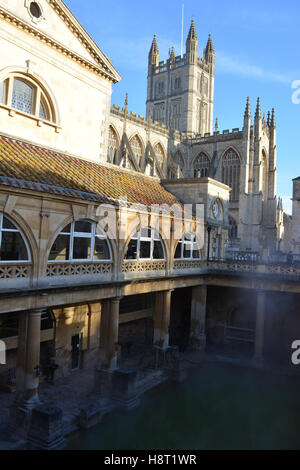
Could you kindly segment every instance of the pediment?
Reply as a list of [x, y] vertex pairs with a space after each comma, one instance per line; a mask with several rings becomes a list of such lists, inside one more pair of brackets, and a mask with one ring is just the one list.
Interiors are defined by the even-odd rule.
[[32, 29], [40, 32], [79, 57], [102, 69], [116, 81], [121, 80], [120, 76], [109, 60], [92, 39], [67, 7], [62, 0], [37, 0], [36, 2], [40, 8], [40, 17], [35, 17], [31, 12], [30, 4], [33, 0], [0, 0], [0, 10], [15, 17], [25, 24], [30, 25]]

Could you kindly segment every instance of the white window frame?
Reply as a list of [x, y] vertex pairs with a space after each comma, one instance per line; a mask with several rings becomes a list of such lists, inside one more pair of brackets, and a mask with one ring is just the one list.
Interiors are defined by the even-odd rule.
[[[2, 233], [5, 232], [15, 233], [19, 233], [25, 245], [27, 252], [27, 259], [25, 260], [0, 260], [0, 264], [11, 264], [30, 263], [31, 261], [31, 254], [28, 243], [21, 230], [17, 228], [17, 227], [14, 221], [12, 220], [6, 215], [0, 212], [0, 247], [1, 249], [2, 241]], [[7, 229], [3, 228], [3, 221], [4, 217], [12, 223], [16, 228], [14, 229]]]
[[[57, 122], [57, 113], [53, 102], [44, 88], [35, 80], [22, 72], [13, 72], [4, 79], [2, 80], [3, 86], [3, 94], [2, 101], [0, 98], [0, 107], [7, 109], [12, 117], [17, 114], [28, 117], [42, 123], [49, 125], [58, 129], [60, 128]], [[13, 97], [15, 82], [16, 80], [21, 81], [32, 88], [32, 101], [31, 112], [24, 111], [13, 106]], [[40, 116], [40, 105], [42, 102], [46, 115], [46, 119]]]
[[[107, 236], [103, 233], [97, 233], [97, 225], [95, 222], [85, 219], [80, 219], [79, 221], [73, 221], [70, 225], [70, 232], [64, 232], [64, 230], [69, 224], [58, 234], [50, 249], [49, 256], [51, 252], [52, 247], [55, 242], [60, 235], [69, 236], [69, 260], [49, 260], [48, 258], [48, 263], [65, 263], [84, 262], [103, 263], [112, 262], [112, 252], [109, 240]], [[91, 239], [91, 248], [90, 250], [91, 254], [91, 258], [78, 259], [74, 259], [73, 256], [74, 238], [84, 238]], [[97, 238], [106, 241], [109, 251], [109, 258], [100, 260], [94, 258], [95, 240]], [[87, 222], [91, 224], [91, 233], [83, 232], [75, 232], [75, 224], [78, 222]]]
[[[133, 237], [132, 236], [129, 243], [129, 245], [132, 240], [137, 240], [137, 256], [135, 259], [129, 260], [127, 261], [164, 261], [166, 260], [166, 256], [164, 244], [160, 236], [156, 231], [156, 230], [150, 227], [144, 227], [138, 231]], [[148, 258], [141, 258], [140, 255], [140, 250], [141, 242], [150, 242], [150, 257]], [[159, 259], [157, 258], [153, 258], [154, 244], [155, 241], [159, 241], [161, 244], [163, 252], [164, 257]], [[151, 230], [151, 236], [146, 237], [141, 235], [142, 230], [146, 230], [145, 229]], [[126, 251], [125, 260], [126, 258], [127, 253]]]
[[[201, 252], [199, 243], [198, 243], [196, 235], [193, 233], [186, 233], [178, 243], [179, 244], [181, 245], [181, 251], [180, 258], [175, 258], [175, 254], [174, 253], [174, 259], [175, 261], [180, 260], [201, 260]], [[184, 255], [185, 247], [190, 247], [190, 249], [185, 250], [190, 253], [190, 257], [185, 257]], [[197, 250], [198, 252], [199, 250], [199, 258], [194, 258], [193, 256], [193, 252]], [[192, 240], [186, 240], [185, 238], [187, 237], [190, 236]], [[177, 245], [175, 251], [176, 254], [177, 247]]]

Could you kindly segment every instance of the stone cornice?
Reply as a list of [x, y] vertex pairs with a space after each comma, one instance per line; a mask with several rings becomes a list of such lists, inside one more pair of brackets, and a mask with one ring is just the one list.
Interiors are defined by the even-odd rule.
[[[112, 71], [111, 71], [104, 61], [101, 61], [100, 57], [96, 57], [96, 53], [91, 53], [84, 41], [80, 38], [80, 34], [73, 31], [74, 35], [89, 51], [89, 52], [95, 59], [98, 63], [98, 65], [94, 64], [49, 36], [35, 27], [17, 17], [0, 6], [0, 18], [10, 23], [35, 37], [45, 44], [60, 52], [71, 59], [97, 74], [115, 83], [119, 81], [120, 77], [111, 65]], [[50, 4], [53, 0], [48, 0]]]
[[101, 65], [108, 69], [112, 75], [114, 75], [118, 82], [122, 78], [107, 57], [93, 40], [84, 28], [72, 13], [62, 0], [47, 0], [71, 31], [77, 38], [87, 50], [92, 57]]

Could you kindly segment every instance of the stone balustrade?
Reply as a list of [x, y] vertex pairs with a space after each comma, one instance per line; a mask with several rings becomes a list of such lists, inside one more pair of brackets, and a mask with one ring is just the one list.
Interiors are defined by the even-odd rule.
[[[136, 279], [150, 277], [151, 273], [157, 278], [162, 278], [167, 275], [180, 275], [197, 274], [201, 275], [209, 273], [216, 274], [221, 273], [224, 275], [232, 273], [241, 274], [271, 275], [276, 277], [298, 279], [300, 276], [300, 264], [265, 263], [260, 260], [243, 259], [221, 260], [174, 260], [172, 269], [167, 270], [168, 264], [166, 260], [127, 260], [123, 261], [121, 270], [118, 276], [119, 279], [135, 278]], [[0, 289], [5, 291], [7, 289], [24, 289], [32, 287], [34, 285], [45, 287], [59, 283], [59, 285], [65, 285], [90, 283], [92, 280], [103, 279], [110, 281], [114, 281], [114, 266], [112, 262], [71, 262], [47, 263], [46, 272], [41, 280], [34, 278], [34, 269], [31, 263], [21, 263], [6, 263], [0, 264]]]
[[87, 263], [89, 262], [82, 263], [78, 263], [66, 262], [64, 263], [49, 263], [47, 266], [46, 277], [69, 276], [74, 276], [97, 275], [108, 275], [112, 273], [113, 264], [105, 262]]

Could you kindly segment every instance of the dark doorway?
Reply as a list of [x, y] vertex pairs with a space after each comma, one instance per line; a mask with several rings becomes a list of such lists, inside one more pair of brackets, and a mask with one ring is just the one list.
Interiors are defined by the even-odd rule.
[[172, 294], [171, 303], [170, 326], [170, 337], [169, 341], [171, 346], [178, 346], [180, 351], [185, 351], [188, 345], [190, 333], [191, 304], [192, 292], [192, 288], [184, 288], [180, 289], [176, 289]]
[[81, 351], [81, 335], [77, 334], [72, 336], [71, 343], [71, 356], [72, 366], [72, 370], [76, 370], [79, 369], [80, 365]]
[[226, 287], [208, 286], [207, 305], [206, 327], [207, 347], [207, 351], [215, 353], [223, 353], [232, 357], [246, 358], [248, 359], [252, 357], [254, 352], [256, 311], [256, 292], [248, 289], [243, 289]]

